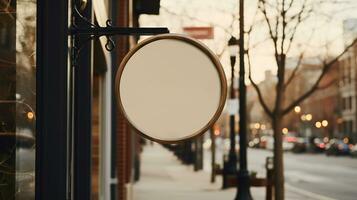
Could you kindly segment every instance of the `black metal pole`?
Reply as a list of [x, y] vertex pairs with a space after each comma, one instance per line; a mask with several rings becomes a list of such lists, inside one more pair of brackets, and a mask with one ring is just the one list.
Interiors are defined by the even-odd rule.
[[245, 52], [244, 41], [244, 0], [239, 0], [239, 27], [240, 31], [239, 36], [240, 36], [239, 43], [239, 61], [240, 65], [239, 78], [239, 114], [240, 118], [239, 123], [239, 132], [240, 138], [239, 142], [240, 146], [240, 160], [239, 165], [240, 167], [237, 176], [237, 193], [236, 200], [248, 200], [252, 199], [250, 192], [250, 180], [249, 173], [247, 167], [247, 132], [246, 121], [247, 123], [246, 114], [246, 94], [245, 75], [244, 56]]
[[68, 22], [68, 0], [59, 1], [37, 0], [36, 47], [36, 112], [36, 147], [35, 200], [58, 200], [69, 199], [68, 195], [68, 174], [69, 170], [67, 164], [67, 150], [70, 144], [68, 142], [68, 112], [67, 108], [68, 104], [68, 75], [69, 69], [67, 64], [68, 54], [67, 32]]
[[[229, 173], [231, 174], [235, 174], [237, 171], [237, 157], [235, 149], [236, 144], [235, 139], [235, 116], [234, 114], [230, 114], [230, 148], [228, 161]], [[235, 79], [234, 72], [234, 68], [236, 61], [236, 56], [232, 56], [230, 57], [231, 65], [231, 83], [230, 100], [232, 101], [232, 105], [235, 98], [234, 83], [234, 77]]]
[[211, 164], [212, 168], [211, 179], [211, 183], [214, 183], [216, 180], [216, 169], [215, 165], [216, 161], [216, 154], [215, 156], [216, 150], [215, 137], [216, 137], [214, 133], [214, 129], [212, 126], [210, 130], [212, 144], [211, 147]]
[[[91, 185], [92, 179], [91, 175], [92, 169], [91, 159], [92, 153], [92, 95], [93, 61], [92, 42], [87, 43], [86, 38], [81, 38], [76, 35], [71, 39], [74, 39], [74, 46], [78, 47], [84, 45], [78, 58], [72, 58], [72, 62], [76, 64], [72, 66], [73, 86], [73, 92], [72, 97], [73, 105], [72, 110], [73, 108], [73, 133], [73, 170], [72, 174], [73, 180], [73, 199], [91, 199]], [[89, 1], [85, 10], [84, 9], [82, 14], [89, 19], [93, 17], [91, 1], [90, 3]], [[86, 23], [77, 18], [72, 18], [72, 23], [82, 26], [86, 25]], [[74, 49], [73, 50], [78, 52], [80, 50]]]
[[[235, 126], [235, 116], [236, 112], [230, 112], [232, 111], [229, 112], [230, 118], [230, 147], [227, 161], [224, 162], [223, 173], [223, 183], [222, 188], [224, 189], [229, 187], [230, 186], [228, 177], [230, 176], [231, 177], [237, 174], [237, 156], [235, 148], [236, 146], [235, 135], [236, 137]], [[235, 99], [236, 97], [234, 87], [234, 83], [235, 75], [234, 70], [236, 62], [238, 43], [237, 39], [233, 36], [229, 39], [228, 43], [228, 47], [229, 45], [231, 56], [230, 54], [231, 74], [231, 81], [230, 94], [230, 98], [228, 103], [232, 105], [230, 109], [234, 108]]]

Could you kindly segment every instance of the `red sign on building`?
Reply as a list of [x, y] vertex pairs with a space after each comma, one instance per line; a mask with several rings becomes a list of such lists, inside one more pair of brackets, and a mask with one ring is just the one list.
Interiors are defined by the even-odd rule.
[[184, 33], [193, 38], [198, 39], [213, 39], [214, 37], [214, 32], [213, 27], [184, 27], [183, 29]]

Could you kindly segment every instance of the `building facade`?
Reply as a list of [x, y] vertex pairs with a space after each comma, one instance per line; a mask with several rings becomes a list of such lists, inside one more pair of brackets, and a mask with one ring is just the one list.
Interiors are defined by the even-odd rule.
[[137, 20], [140, 14], [154, 14], [158, 12], [160, 1], [122, 0], [70, 0], [58, 1], [36, 0], [5, 0], [0, 2], [0, 199], [49, 200], [80, 199], [123, 200], [132, 198], [131, 185], [139, 176], [140, 152], [139, 137], [134, 134], [118, 111], [115, 101], [114, 81], [116, 72], [123, 57], [139, 38], [127, 35], [110, 38], [116, 43], [114, 49], [108, 51], [111, 40], [107, 37], [88, 36], [79, 34], [80, 27], [87, 30], [100, 26], [104, 27], [108, 26], [129, 27], [138, 26]]
[[[288, 129], [290, 133], [296, 134], [296, 136], [304, 136], [308, 128], [312, 136], [321, 138], [326, 137], [340, 137], [339, 124], [339, 120], [341, 116], [340, 95], [338, 83], [339, 77], [339, 63], [336, 63], [322, 79], [320, 85], [329, 87], [327, 87], [316, 91], [299, 105], [297, 111], [293, 110], [283, 117], [284, 118], [282, 126]], [[286, 88], [284, 107], [290, 104], [311, 88], [317, 79], [321, 72], [322, 65], [318, 59], [307, 58], [301, 61], [299, 69], [295, 76]], [[248, 105], [250, 116], [251, 130], [258, 129], [253, 126], [260, 127], [262, 124], [266, 133], [271, 127], [270, 118], [266, 114], [261, 106], [254, 88], [248, 88]], [[266, 71], [264, 80], [259, 83], [264, 99], [270, 109], [273, 108], [275, 101], [275, 89], [277, 78], [271, 71]], [[286, 79], [293, 73], [297, 63], [296, 58], [290, 58], [287, 60]], [[316, 128], [315, 123], [324, 121], [325, 119], [328, 123], [328, 126]], [[307, 114], [312, 116], [311, 121], [303, 121], [301, 117]]]
[[[357, 45], [355, 45], [347, 51], [341, 58], [339, 61], [339, 73], [340, 77], [339, 86], [339, 90], [341, 98], [340, 100], [342, 112], [340, 122], [341, 126], [340, 127], [341, 132], [340, 135], [342, 137], [347, 137], [353, 141], [357, 141], [357, 103], [356, 99], [357, 91], [357, 84], [356, 80], [357, 74]], [[344, 36], [344, 40], [345, 46], [349, 45], [357, 35], [357, 19], [349, 19], [344, 21], [343, 26]]]

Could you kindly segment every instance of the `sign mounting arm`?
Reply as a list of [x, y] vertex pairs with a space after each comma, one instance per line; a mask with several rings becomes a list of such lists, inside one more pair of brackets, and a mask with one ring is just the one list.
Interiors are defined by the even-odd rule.
[[[72, 52], [72, 67], [76, 66], [77, 60], [79, 56], [81, 50], [86, 43], [93, 40], [103, 36], [107, 37], [107, 42], [105, 46], [106, 50], [111, 51], [115, 48], [115, 43], [111, 37], [116, 35], [123, 36], [127, 36], [131, 35], [135, 36], [142, 35], [153, 35], [169, 33], [168, 28], [164, 27], [145, 27], [141, 28], [125, 27], [116, 27], [112, 26], [110, 18], [106, 22], [106, 27], [102, 27], [96, 24], [92, 23], [89, 19], [82, 15], [77, 7], [74, 2], [72, 13], [72, 24], [69, 30], [68, 35], [72, 37], [71, 39], [73, 47]], [[85, 41], [79, 46], [77, 46], [75, 41], [83, 37], [85, 37]], [[78, 26], [75, 22], [79, 20], [85, 22], [86, 26]]]

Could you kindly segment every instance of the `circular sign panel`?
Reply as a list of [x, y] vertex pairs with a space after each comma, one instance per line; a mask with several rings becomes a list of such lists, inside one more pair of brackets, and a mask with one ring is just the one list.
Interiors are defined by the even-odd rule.
[[184, 36], [171, 34], [164, 34], [149, 38], [140, 43], [126, 55], [122, 62], [116, 75], [116, 94], [119, 106], [123, 114], [132, 127], [146, 137], [152, 140], [163, 143], [173, 143], [194, 137], [203, 133], [208, 130], [218, 118], [223, 109], [227, 92], [227, 86], [224, 72], [219, 61], [209, 49], [199, 42]]

